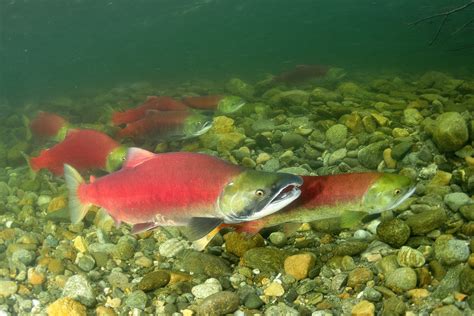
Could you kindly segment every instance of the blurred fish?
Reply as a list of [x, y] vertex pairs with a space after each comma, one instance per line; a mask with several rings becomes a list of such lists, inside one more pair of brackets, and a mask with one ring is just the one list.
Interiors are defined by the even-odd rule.
[[183, 102], [187, 105], [192, 108], [204, 110], [213, 110], [218, 111], [224, 113], [232, 113], [236, 111], [242, 107], [246, 102], [242, 98], [235, 96], [228, 96], [212, 95], [207, 96], [201, 96], [187, 97], [183, 98]]
[[170, 97], [166, 96], [149, 96], [145, 102], [139, 106], [128, 110], [123, 112], [116, 112], [112, 114], [112, 123], [115, 125], [125, 124], [139, 120], [145, 117], [147, 111], [151, 110], [168, 111], [185, 111], [189, 109], [185, 104]]
[[144, 118], [127, 124], [124, 128], [118, 131], [116, 136], [120, 138], [131, 138], [135, 140], [150, 138], [154, 138], [160, 140], [172, 140], [192, 138], [203, 134], [211, 128], [212, 124], [212, 113], [208, 112], [178, 111], [157, 111], [149, 110]]
[[[340, 218], [342, 228], [348, 228], [356, 225], [367, 216], [371, 216], [395, 208], [413, 194], [415, 188], [411, 179], [401, 175], [373, 172], [359, 173], [320, 176], [302, 176], [303, 184], [301, 188], [301, 196], [294, 202], [278, 212], [257, 220], [236, 225], [238, 231], [254, 234], [264, 228], [284, 224], [289, 231], [296, 229], [300, 224], [330, 218]], [[200, 240], [195, 242], [195, 248], [202, 249], [219, 230], [217, 228], [209, 235]]]
[[291, 84], [302, 82], [309, 79], [313, 78], [322, 77], [326, 75], [329, 70], [329, 66], [319, 65], [309, 65], [303, 64], [305, 65], [298, 65], [293, 69], [276, 76], [272, 79], [276, 82], [279, 82]]
[[52, 140], [61, 141], [65, 137], [68, 127], [68, 121], [64, 118], [57, 114], [40, 111], [29, 123], [29, 127], [33, 135], [41, 139], [48, 139]]
[[123, 162], [126, 153], [126, 149], [107, 135], [98, 131], [84, 129], [86, 130], [69, 130], [66, 137], [63, 141], [48, 149], [41, 151], [39, 156], [29, 158], [29, 165], [33, 171], [38, 171], [41, 169], [47, 169], [56, 175], [63, 175], [63, 168], [65, 163], [69, 164], [80, 170], [102, 169], [110, 172], [117, 169]]
[[65, 179], [69, 192], [69, 205], [72, 223], [78, 223], [84, 217], [91, 206], [96, 205], [106, 209], [118, 225], [123, 222], [133, 225], [131, 232], [135, 233], [152, 229], [158, 226], [189, 226], [189, 238], [198, 239], [222, 223], [239, 223], [245, 221], [254, 220], [278, 211], [296, 199], [300, 193], [298, 187], [303, 181], [296, 175], [248, 170], [208, 155], [183, 152], [156, 154], [137, 148], [130, 148], [121, 170], [115, 172], [86, 184], [77, 171], [69, 165], [64, 166]]

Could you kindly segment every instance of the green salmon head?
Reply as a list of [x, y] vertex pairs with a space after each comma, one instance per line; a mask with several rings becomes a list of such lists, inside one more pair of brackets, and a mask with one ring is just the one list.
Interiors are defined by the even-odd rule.
[[274, 173], [251, 170], [245, 170], [237, 176], [225, 187], [218, 200], [218, 208], [222, 215], [225, 223], [237, 223], [255, 220], [278, 211], [298, 198], [301, 192], [299, 187], [303, 182], [302, 178], [295, 175], [284, 173]]
[[241, 98], [237, 96], [226, 96], [219, 101], [217, 108], [219, 111], [225, 114], [236, 112], [238, 110], [243, 106], [244, 106], [246, 102]]
[[106, 164], [106, 171], [110, 173], [120, 168], [125, 160], [127, 152], [127, 147], [123, 146], [119, 146], [116, 148], [108, 154]]
[[186, 119], [184, 123], [183, 130], [183, 138], [190, 138], [202, 135], [208, 131], [212, 126], [213, 121], [212, 118], [212, 114], [208, 113], [194, 113], [189, 115]]
[[362, 202], [364, 207], [370, 215], [393, 209], [397, 207], [413, 194], [415, 190], [415, 186], [413, 182], [410, 178], [401, 175], [384, 173], [374, 182], [365, 194]]

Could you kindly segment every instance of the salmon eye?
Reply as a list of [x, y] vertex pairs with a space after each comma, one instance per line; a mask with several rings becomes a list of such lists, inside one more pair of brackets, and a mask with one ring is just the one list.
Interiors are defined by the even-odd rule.
[[261, 189], [259, 189], [255, 191], [255, 195], [259, 197], [263, 197], [265, 194], [265, 192]]
[[395, 195], [399, 195], [401, 192], [401, 190], [399, 189], [395, 189], [394, 194]]

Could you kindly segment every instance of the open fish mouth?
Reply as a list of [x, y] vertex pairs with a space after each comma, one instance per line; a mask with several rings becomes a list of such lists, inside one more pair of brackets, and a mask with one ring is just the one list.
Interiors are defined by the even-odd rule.
[[291, 203], [295, 200], [301, 195], [301, 191], [299, 187], [302, 183], [294, 182], [295, 183], [290, 183], [283, 187], [275, 193], [271, 199], [258, 211], [247, 217], [245, 221], [250, 221], [255, 220], [260, 218], [274, 213], [282, 209]]

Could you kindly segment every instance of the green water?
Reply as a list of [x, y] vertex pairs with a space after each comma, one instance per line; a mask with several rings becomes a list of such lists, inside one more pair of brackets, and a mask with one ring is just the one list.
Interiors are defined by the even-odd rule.
[[446, 10], [469, 1], [393, 0], [389, 1], [307, 0], [157, 0], [119, 1], [115, 0], [57, 1], [12, 1], [1, 0], [0, 6], [0, 95], [4, 98], [31, 98], [62, 94], [70, 95], [95, 87], [109, 87], [125, 82], [144, 80], [159, 82], [181, 82], [192, 79], [212, 79], [236, 76], [250, 80], [262, 78], [267, 73], [275, 73], [299, 64], [325, 64], [361, 72], [420, 72], [430, 70], [440, 70], [462, 76], [468, 74], [474, 67], [472, 60], [473, 46], [472, 25], [453, 35], [463, 24], [472, 19], [474, 7], [451, 16], [433, 46], [428, 45], [441, 22], [440, 18], [412, 27], [409, 23], [426, 16]]

